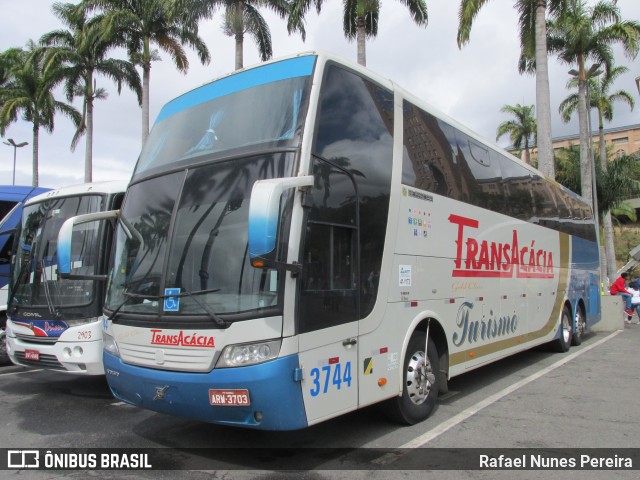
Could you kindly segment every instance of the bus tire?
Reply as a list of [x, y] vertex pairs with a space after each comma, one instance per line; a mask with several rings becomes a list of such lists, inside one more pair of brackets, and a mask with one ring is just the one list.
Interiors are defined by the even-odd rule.
[[573, 333], [571, 343], [572, 346], [577, 346], [581, 345], [584, 335], [586, 331], [586, 318], [582, 310], [579, 306], [576, 310], [575, 325], [575, 330], [571, 333]]
[[0, 366], [10, 365], [11, 363], [9, 356], [7, 352], [6, 339], [6, 315], [4, 312], [0, 312]]
[[565, 306], [563, 309], [560, 321], [560, 328], [559, 337], [554, 341], [552, 345], [555, 351], [562, 353], [567, 352], [571, 346], [573, 330], [573, 321], [569, 309]]
[[424, 350], [425, 342], [425, 332], [415, 331], [409, 342], [403, 363], [403, 382], [402, 395], [389, 400], [388, 409], [389, 416], [395, 421], [403, 424], [412, 425], [424, 420], [431, 414], [436, 404], [439, 388], [438, 378], [439, 366], [438, 353], [434, 342], [430, 338], [428, 342], [427, 362], [425, 362]]

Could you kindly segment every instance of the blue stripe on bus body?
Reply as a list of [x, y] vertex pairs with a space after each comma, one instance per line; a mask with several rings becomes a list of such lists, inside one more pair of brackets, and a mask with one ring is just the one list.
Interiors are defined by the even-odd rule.
[[213, 82], [191, 91], [179, 97], [165, 105], [160, 112], [156, 120], [157, 123], [181, 111], [214, 99], [249, 88], [281, 80], [311, 75], [316, 57], [312, 56], [304, 56], [282, 61], [237, 73]]
[[[294, 430], [308, 427], [300, 382], [294, 381], [294, 370], [299, 367], [298, 354], [257, 365], [235, 368], [215, 369], [207, 373], [192, 373], [158, 370], [128, 365], [119, 358], [106, 352], [103, 357], [106, 375], [111, 391], [116, 398], [124, 402], [155, 411], [212, 423], [268, 430]], [[251, 405], [246, 407], [234, 406], [212, 406], [209, 401], [209, 389], [248, 389]], [[164, 398], [158, 400], [156, 390], [165, 388]], [[263, 417], [259, 424], [255, 419], [254, 412], [261, 412]]]
[[578, 307], [578, 302], [581, 298], [583, 291], [587, 296], [581, 299], [585, 302], [587, 327], [590, 328], [596, 323], [601, 320], [601, 299], [599, 273], [599, 250], [597, 244], [593, 241], [588, 240], [575, 236], [571, 236], [571, 257], [570, 261], [571, 273], [568, 286], [568, 296], [575, 312]]

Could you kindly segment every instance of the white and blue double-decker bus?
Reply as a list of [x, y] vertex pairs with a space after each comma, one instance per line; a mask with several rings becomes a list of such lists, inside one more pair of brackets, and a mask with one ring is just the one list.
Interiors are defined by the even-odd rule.
[[112, 393], [120, 400], [144, 408], [215, 423], [262, 429], [299, 429], [377, 402], [385, 402], [391, 416], [411, 425], [428, 417], [451, 377], [528, 348], [549, 342], [562, 351], [581, 341], [585, 329], [600, 319], [599, 262], [592, 211], [585, 201], [390, 82], [361, 67], [323, 53], [307, 53], [236, 72], [180, 96], [163, 107], [139, 158], [120, 213], [106, 299], [104, 325], [105, 370]]

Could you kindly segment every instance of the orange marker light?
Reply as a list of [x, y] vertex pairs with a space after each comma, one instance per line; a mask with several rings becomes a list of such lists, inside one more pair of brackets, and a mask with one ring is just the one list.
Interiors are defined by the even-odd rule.
[[387, 379], [385, 378], [379, 378], [378, 382], [378, 386], [381, 387], [385, 386], [387, 382]]

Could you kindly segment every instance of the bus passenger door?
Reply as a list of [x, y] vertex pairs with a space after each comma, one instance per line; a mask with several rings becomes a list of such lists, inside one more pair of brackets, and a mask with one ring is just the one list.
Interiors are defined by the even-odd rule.
[[300, 363], [303, 370], [302, 388], [308, 422], [312, 424], [356, 408], [358, 397], [357, 345], [359, 300], [357, 199], [351, 176], [346, 172], [324, 161], [316, 159], [314, 166], [315, 185], [307, 194], [305, 201], [307, 219], [303, 233], [302, 272], [300, 276], [297, 312], [297, 330], [299, 334]]

